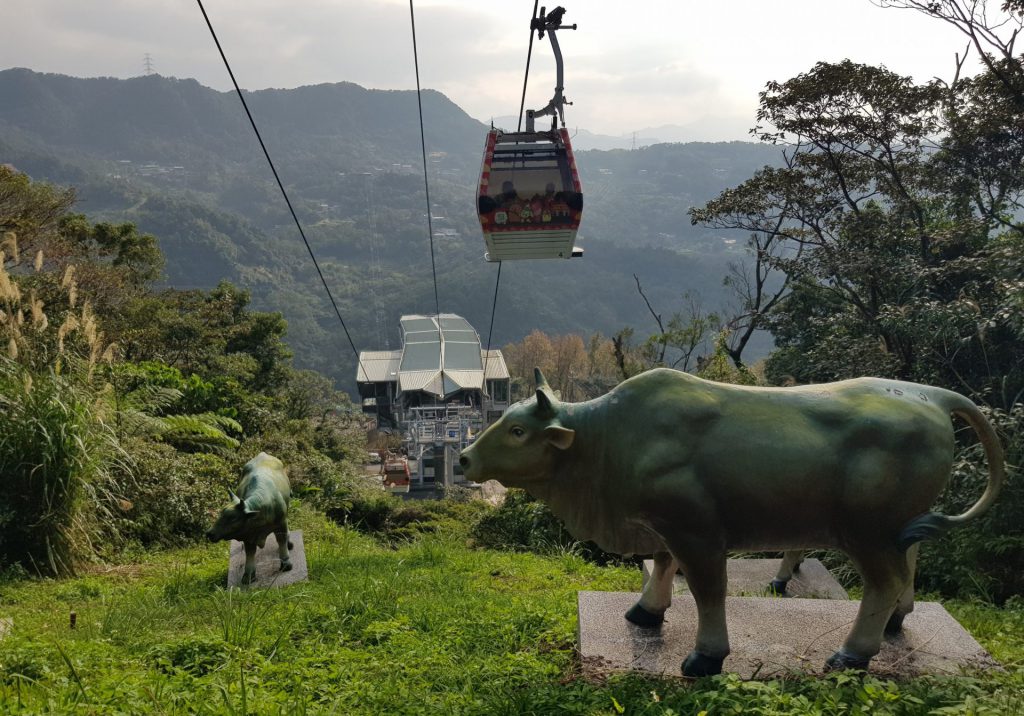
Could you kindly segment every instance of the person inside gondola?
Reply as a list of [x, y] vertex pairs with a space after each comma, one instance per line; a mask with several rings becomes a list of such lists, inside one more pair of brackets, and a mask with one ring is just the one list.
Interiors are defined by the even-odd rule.
[[502, 192], [496, 197], [497, 205], [500, 207], [507, 207], [515, 201], [518, 197], [518, 196], [513, 183], [511, 180], [505, 180], [502, 185]]
[[543, 223], [550, 223], [553, 218], [553, 207], [556, 201], [555, 183], [549, 181], [546, 185], [544, 195], [540, 197], [541, 208], [540, 211], [540, 218]]
[[481, 215], [495, 212], [494, 217], [495, 224], [503, 225], [509, 222], [511, 210], [517, 202], [518, 196], [512, 180], [507, 180], [502, 183], [502, 191], [494, 196], [481, 196], [478, 201], [478, 209]]

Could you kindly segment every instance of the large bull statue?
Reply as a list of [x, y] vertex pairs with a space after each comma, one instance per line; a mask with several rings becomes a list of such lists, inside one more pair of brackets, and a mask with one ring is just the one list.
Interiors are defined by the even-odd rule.
[[245, 562], [241, 584], [251, 584], [255, 577], [255, 557], [257, 547], [263, 548], [269, 534], [274, 533], [278, 544], [281, 571], [291, 571], [290, 550], [292, 546], [288, 538], [287, 515], [290, 497], [290, 483], [283, 463], [274, 456], [261, 452], [242, 468], [242, 478], [237, 488], [238, 493], [228, 490], [232, 503], [223, 509], [215, 523], [207, 533], [209, 541], [236, 540], [243, 542], [245, 551]]
[[[627, 380], [605, 396], [583, 403], [559, 403], [538, 369], [536, 397], [516, 404], [461, 454], [460, 461], [467, 479], [494, 479], [543, 499], [577, 539], [595, 541], [602, 549], [622, 554], [654, 554], [655, 571], [626, 619], [643, 626], [658, 626], [670, 604], [675, 567], [681, 566], [697, 606], [698, 627], [695, 648], [681, 666], [685, 676], [718, 674], [730, 650], [725, 617], [726, 561], [729, 550], [789, 550], [778, 579], [783, 582], [804, 548], [835, 548], [847, 553], [865, 581], [858, 616], [842, 648], [829, 658], [825, 668], [865, 668], [879, 650], [884, 630], [897, 631], [913, 606], [913, 575], [918, 541], [935, 536], [984, 512], [994, 502], [1004, 477], [1003, 451], [991, 426], [971, 401], [949, 390], [872, 377], [790, 388], [743, 387], [709, 382], [678, 371], [659, 368]], [[963, 515], [950, 517], [928, 511], [950, 476], [954, 446], [951, 414], [964, 418], [979, 436], [987, 457], [990, 478], [982, 498]]]

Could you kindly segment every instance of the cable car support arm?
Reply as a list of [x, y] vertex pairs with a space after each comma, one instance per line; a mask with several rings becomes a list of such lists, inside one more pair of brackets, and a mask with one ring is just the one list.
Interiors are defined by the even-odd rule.
[[[556, 84], [554, 96], [545, 107], [539, 110], [526, 110], [526, 132], [535, 132], [534, 122], [535, 118], [545, 116], [557, 117], [563, 127], [565, 126], [564, 115], [564, 104], [573, 104], [566, 101], [563, 95], [564, 85], [564, 66], [562, 56], [556, 35], [556, 31], [560, 29], [577, 29], [577, 24], [567, 25], [561, 24], [565, 9], [559, 6], [549, 13], [545, 14], [545, 8], [541, 8], [540, 15], [531, 20], [531, 30], [537, 30], [538, 38], [543, 39], [545, 32], [548, 34], [556, 62]], [[556, 127], [553, 119], [552, 130]]]

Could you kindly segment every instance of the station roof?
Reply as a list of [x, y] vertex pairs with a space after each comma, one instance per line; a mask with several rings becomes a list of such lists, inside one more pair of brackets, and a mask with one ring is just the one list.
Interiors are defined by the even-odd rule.
[[407, 315], [400, 318], [403, 348], [395, 351], [365, 351], [361, 353], [357, 377], [357, 382], [374, 382], [397, 381], [400, 391], [424, 391], [443, 397], [464, 389], [484, 389], [484, 379], [506, 379], [510, 376], [500, 350], [481, 350], [479, 336], [473, 327], [463, 318], [454, 314], [440, 314], [439, 316]]
[[357, 374], [357, 382], [364, 383], [364, 382], [377, 383], [397, 380], [397, 376], [402, 354], [402, 350], [392, 351], [364, 351], [359, 354], [359, 364]]

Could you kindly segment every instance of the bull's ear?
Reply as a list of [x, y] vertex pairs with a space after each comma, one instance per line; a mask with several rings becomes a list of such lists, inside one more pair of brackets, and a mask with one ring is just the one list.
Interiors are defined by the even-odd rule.
[[573, 444], [575, 436], [574, 430], [555, 425], [551, 425], [544, 429], [545, 436], [550, 444], [561, 450], [566, 450]]
[[535, 367], [534, 371], [535, 379], [536, 386], [538, 390], [545, 390], [550, 391], [550, 387], [547, 381], [539, 367]]
[[536, 392], [537, 408], [537, 413], [538, 417], [545, 418], [554, 417], [556, 412], [551, 394], [545, 388], [538, 388]]

